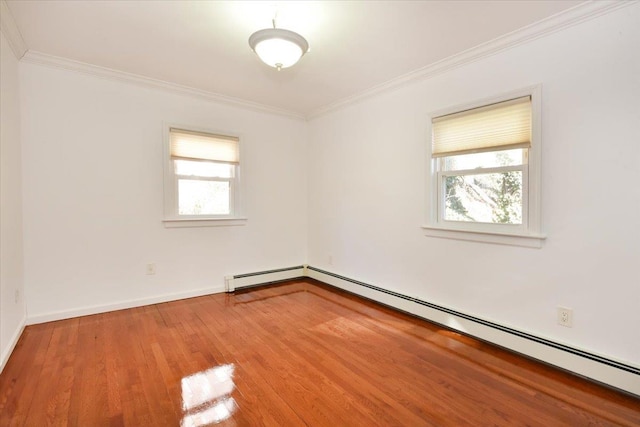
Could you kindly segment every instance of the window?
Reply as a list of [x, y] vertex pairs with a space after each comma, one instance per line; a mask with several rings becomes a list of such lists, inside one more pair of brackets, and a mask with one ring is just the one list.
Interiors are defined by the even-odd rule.
[[503, 97], [434, 114], [431, 120], [431, 138], [429, 186], [431, 211], [428, 225], [424, 227], [428, 235], [451, 238], [539, 247], [542, 237], [539, 233], [539, 88], [533, 88]]
[[170, 226], [223, 225], [237, 225], [239, 210], [239, 138], [235, 137], [170, 126], [165, 137], [165, 225]]

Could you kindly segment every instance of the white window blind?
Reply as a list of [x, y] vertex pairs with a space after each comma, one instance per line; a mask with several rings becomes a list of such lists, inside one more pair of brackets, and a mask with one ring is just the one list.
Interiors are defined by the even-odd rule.
[[526, 96], [464, 111], [433, 118], [432, 123], [433, 136], [432, 143], [432, 157], [438, 157], [515, 148], [529, 148], [531, 144], [531, 96]]
[[238, 138], [220, 135], [202, 133], [172, 128], [170, 130], [170, 152], [172, 158], [203, 160], [209, 160], [234, 164], [239, 164], [239, 159]]

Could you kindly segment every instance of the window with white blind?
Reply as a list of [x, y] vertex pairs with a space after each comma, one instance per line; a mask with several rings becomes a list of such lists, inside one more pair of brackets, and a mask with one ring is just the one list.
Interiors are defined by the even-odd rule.
[[540, 93], [539, 86], [500, 97], [438, 112], [431, 116], [431, 128], [429, 170], [430, 211], [428, 224], [424, 227], [428, 235], [451, 238], [539, 247], [543, 238], [540, 234]]
[[168, 126], [166, 130], [164, 149], [165, 153], [164, 160], [165, 226], [221, 225], [236, 225], [239, 219], [239, 168], [240, 162], [238, 137], [200, 131], [184, 127]]

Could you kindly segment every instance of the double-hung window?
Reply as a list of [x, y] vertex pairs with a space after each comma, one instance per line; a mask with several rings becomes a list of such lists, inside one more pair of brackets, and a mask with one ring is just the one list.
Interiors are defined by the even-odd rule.
[[220, 221], [237, 219], [239, 207], [239, 137], [223, 135], [173, 127], [169, 127], [165, 145], [165, 224], [174, 225], [225, 225]]
[[539, 109], [538, 90], [531, 90], [479, 105], [434, 114], [431, 119], [430, 200], [431, 210], [427, 233], [435, 236], [529, 246], [539, 246], [541, 237], [539, 233]]

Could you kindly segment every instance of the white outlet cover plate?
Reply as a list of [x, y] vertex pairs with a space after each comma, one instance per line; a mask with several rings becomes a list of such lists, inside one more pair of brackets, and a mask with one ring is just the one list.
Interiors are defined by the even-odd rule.
[[571, 308], [561, 307], [557, 307], [557, 323], [562, 326], [569, 327], [573, 327], [573, 311]]

